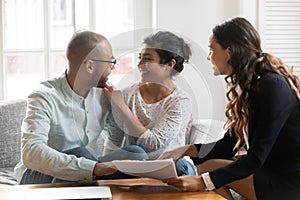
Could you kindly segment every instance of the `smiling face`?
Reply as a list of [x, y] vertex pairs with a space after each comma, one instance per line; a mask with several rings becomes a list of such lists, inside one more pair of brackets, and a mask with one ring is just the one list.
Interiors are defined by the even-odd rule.
[[92, 75], [91, 84], [94, 86], [102, 88], [106, 86], [106, 82], [108, 81], [108, 77], [113, 69], [114, 69], [114, 63], [104, 62], [100, 60], [108, 61], [112, 61], [114, 59], [113, 57], [111, 45], [106, 41], [97, 45], [97, 46], [89, 55], [89, 61], [94, 69]]
[[148, 47], [146, 44], [142, 49], [139, 57], [140, 59], [138, 66], [139, 69], [141, 74], [141, 82], [145, 82], [160, 83], [169, 78], [170, 78], [170, 70], [173, 70], [166, 64], [159, 64], [160, 62], [160, 58], [158, 54], [155, 50], [154, 48]]
[[225, 49], [218, 43], [216, 41], [213, 36], [214, 35], [210, 35], [209, 40], [209, 54], [207, 58], [209, 60], [210, 60], [213, 65], [214, 75], [229, 75], [232, 71], [232, 67], [228, 62], [230, 58], [230, 47], [228, 47]]

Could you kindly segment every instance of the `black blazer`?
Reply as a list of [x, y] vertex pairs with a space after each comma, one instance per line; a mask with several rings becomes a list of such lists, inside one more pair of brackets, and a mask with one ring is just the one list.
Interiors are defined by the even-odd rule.
[[[249, 148], [246, 155], [240, 157], [231, 164], [225, 167], [214, 170], [209, 173], [213, 183], [217, 189], [226, 184], [256, 173], [262, 170], [270, 172], [267, 176], [276, 176], [284, 178], [290, 177], [294, 178], [293, 183], [300, 183], [300, 108], [299, 101], [285, 78], [277, 73], [266, 72], [258, 79], [253, 82], [249, 96], [250, 100], [248, 129], [249, 139]], [[199, 158], [194, 159], [195, 164], [199, 164], [209, 159], [216, 158], [232, 158], [235, 154], [233, 148], [236, 142], [235, 134], [232, 134], [232, 138], [227, 131], [223, 138], [216, 142], [211, 144], [195, 144], [199, 152]]]

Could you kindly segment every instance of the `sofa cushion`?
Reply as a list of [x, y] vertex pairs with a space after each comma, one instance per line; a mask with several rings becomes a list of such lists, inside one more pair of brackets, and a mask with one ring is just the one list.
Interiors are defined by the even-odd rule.
[[207, 119], [195, 119], [197, 120], [193, 120], [191, 129], [189, 133], [187, 133], [186, 138], [186, 143], [189, 144], [207, 143], [214, 142], [222, 138], [225, 132], [223, 128], [224, 122], [219, 120]]
[[8, 100], [0, 101], [0, 158], [0, 168], [13, 167], [20, 161], [20, 152], [21, 130], [21, 125], [22, 121], [25, 116], [26, 112], [26, 100], [20, 99], [16, 100]]

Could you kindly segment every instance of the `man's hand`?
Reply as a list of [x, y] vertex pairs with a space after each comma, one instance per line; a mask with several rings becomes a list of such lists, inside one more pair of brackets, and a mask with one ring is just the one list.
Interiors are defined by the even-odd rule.
[[183, 191], [204, 191], [206, 188], [205, 184], [201, 176], [179, 176], [181, 177], [163, 180], [163, 182], [176, 187]]
[[95, 167], [94, 168], [93, 175], [96, 176], [102, 176], [111, 174], [116, 172], [117, 170], [111, 162], [105, 162], [103, 163], [96, 163]]

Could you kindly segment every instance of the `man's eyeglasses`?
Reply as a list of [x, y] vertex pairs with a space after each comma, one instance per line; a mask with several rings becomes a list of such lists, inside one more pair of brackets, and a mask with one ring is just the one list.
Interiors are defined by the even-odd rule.
[[114, 65], [115, 65], [117, 61], [115, 60], [117, 59], [107, 60], [93, 59], [89, 59], [96, 62], [103, 62], [110, 63]]

